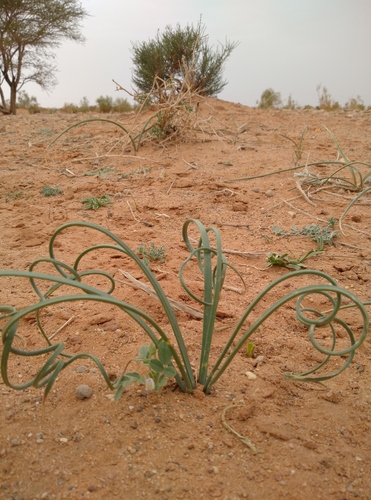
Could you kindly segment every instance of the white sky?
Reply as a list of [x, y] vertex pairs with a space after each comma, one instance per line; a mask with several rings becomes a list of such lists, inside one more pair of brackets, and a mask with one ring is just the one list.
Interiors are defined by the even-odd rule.
[[85, 95], [92, 105], [98, 96], [129, 97], [123, 92], [115, 92], [114, 79], [127, 89], [131, 88], [131, 41], [143, 41], [152, 38], [167, 25], [197, 24], [201, 14], [209, 39], [209, 44], [214, 46], [226, 40], [241, 42], [226, 63], [224, 76], [229, 82], [218, 98], [254, 107], [265, 89], [272, 88], [286, 101], [289, 95], [302, 106], [309, 104], [314, 106], [318, 104], [317, 84], [325, 85], [332, 97], [342, 105], [351, 98], [360, 95], [366, 105], [371, 105], [371, 0], [129, 0], [81, 0], [91, 16], [83, 21], [82, 32], [87, 39], [84, 45], [65, 41], [56, 52], [57, 76], [59, 83], [49, 95], [32, 83], [23, 88], [28, 94], [36, 96], [39, 103], [45, 107], [60, 107], [67, 102], [78, 104]]

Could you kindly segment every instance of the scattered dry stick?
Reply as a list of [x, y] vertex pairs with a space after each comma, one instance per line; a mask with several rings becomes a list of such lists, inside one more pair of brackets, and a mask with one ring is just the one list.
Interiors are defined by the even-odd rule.
[[54, 337], [64, 328], [74, 320], [74, 316], [71, 316], [67, 321], [52, 334], [49, 338], [50, 341], [53, 337]]
[[241, 435], [230, 426], [226, 421], [226, 413], [228, 409], [244, 406], [242, 405], [229, 405], [223, 410], [221, 420], [222, 418], [222, 423], [225, 428], [230, 432], [236, 436], [241, 442], [250, 448], [253, 452], [257, 454], [262, 453], [262, 452], [258, 450], [246, 436]]
[[316, 204], [311, 201], [302, 188], [301, 185], [299, 181], [296, 181], [296, 186], [299, 191], [307, 202], [311, 205], [315, 207], [316, 207]]
[[[123, 276], [129, 280], [130, 282], [120, 280], [116, 279], [116, 281], [133, 287], [134, 288], [139, 289], [145, 292], [150, 295], [153, 299], [159, 300], [157, 295], [155, 291], [149, 286], [142, 283], [141, 281], [137, 280], [127, 272], [120, 269], [119, 270], [123, 275]], [[176, 310], [188, 313], [190, 315], [196, 319], [202, 319], [203, 315], [201, 312], [194, 308], [188, 306], [182, 303], [176, 301], [172, 299], [168, 299], [172, 307]]]

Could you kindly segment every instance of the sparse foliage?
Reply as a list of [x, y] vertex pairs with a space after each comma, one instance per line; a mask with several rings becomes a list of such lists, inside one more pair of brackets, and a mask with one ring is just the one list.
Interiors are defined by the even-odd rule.
[[132, 106], [130, 104], [127, 99], [119, 98], [114, 99], [109, 96], [101, 96], [96, 99], [97, 106], [100, 112], [105, 113], [114, 112], [112, 111], [121, 112], [127, 112], [132, 110]]
[[[88, 15], [77, 0], [0, 0], [0, 111], [4, 113], [16, 114], [17, 93], [27, 82], [34, 82], [46, 90], [51, 88], [57, 83], [54, 75], [56, 68], [53, 62], [54, 55], [50, 50], [59, 46], [62, 40], [67, 39], [79, 42], [84, 41], [80, 29], [80, 22]], [[10, 89], [10, 100], [8, 106], [5, 98], [4, 89], [5, 83]]]
[[290, 94], [287, 100], [287, 102], [284, 107], [286, 109], [294, 109], [298, 108], [298, 103], [292, 98], [291, 94]]
[[356, 98], [352, 98], [345, 104], [345, 108], [347, 109], [354, 110], [363, 110], [365, 109], [365, 105], [363, 100], [358, 94]]
[[57, 187], [52, 187], [47, 185], [45, 186], [44, 186], [40, 192], [42, 195], [47, 197], [52, 196], [56, 196], [60, 194], [63, 194], [63, 190]]
[[322, 227], [317, 224], [306, 225], [300, 230], [295, 226], [291, 227], [291, 231], [287, 232], [278, 226], [273, 226], [272, 231], [274, 234], [282, 236], [288, 236], [292, 235], [299, 236], [305, 236], [311, 239], [316, 242], [318, 250], [322, 251], [325, 244], [332, 245], [333, 239], [337, 237], [338, 233], [334, 229], [336, 221], [334, 218], [330, 218], [326, 226]]
[[40, 112], [40, 106], [35, 96], [30, 96], [24, 91], [20, 91], [18, 95], [17, 108], [27, 109], [30, 114], [32, 114]]
[[260, 101], [257, 106], [260, 108], [266, 109], [264, 108], [280, 107], [282, 104], [281, 95], [279, 92], [275, 92], [272, 88], [269, 88], [264, 91], [261, 96]]
[[93, 210], [95, 211], [102, 207], [109, 206], [107, 205], [112, 205], [109, 195], [104, 195], [99, 198], [95, 197], [91, 197], [81, 200], [81, 203], [85, 204], [84, 205], [84, 210]]
[[227, 83], [222, 77], [225, 63], [238, 43], [226, 41], [220, 48], [214, 51], [208, 44], [208, 38], [205, 34], [205, 27], [200, 20], [196, 27], [188, 25], [183, 29], [179, 24], [174, 28], [167, 26], [163, 33], [158, 32], [155, 38], [145, 42], [138, 42], [132, 43], [132, 59], [134, 66], [132, 81], [141, 93], [150, 93], [156, 79], [165, 86], [169, 80], [181, 90], [186, 72], [191, 78], [191, 90], [200, 94], [208, 96], [214, 96], [221, 92]]
[[317, 87], [317, 91], [319, 100], [319, 107], [320, 109], [329, 110], [334, 110], [339, 109], [340, 106], [338, 102], [334, 100], [330, 94], [325, 86], [323, 88], [321, 84], [320, 83]]

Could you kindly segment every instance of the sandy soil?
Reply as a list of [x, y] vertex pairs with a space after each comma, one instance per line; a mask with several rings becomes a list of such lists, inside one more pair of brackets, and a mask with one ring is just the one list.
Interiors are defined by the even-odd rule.
[[[8, 500], [100, 498], [104, 499], [273, 499], [371, 499], [371, 338], [366, 339], [345, 371], [323, 385], [287, 380], [282, 373], [308, 371], [324, 358], [309, 342], [307, 329], [296, 320], [294, 304], [289, 302], [254, 333], [255, 359], [247, 358], [243, 348], [207, 397], [199, 387], [193, 395], [183, 393], [170, 381], [160, 395], [133, 384], [116, 403], [94, 362], [78, 359], [60, 374], [46, 401], [42, 402], [42, 388], [16, 391], [0, 383], [0, 498]], [[136, 155], [122, 130], [109, 123], [93, 122], [74, 128], [48, 148], [59, 132], [87, 116], [55, 114], [0, 116], [0, 269], [26, 270], [35, 259], [48, 256], [48, 242], [55, 229], [69, 221], [90, 221], [109, 229], [135, 250], [141, 243], [167, 246], [165, 262], [153, 262], [150, 267], [168, 296], [181, 303], [199, 308], [179, 285], [177, 273], [188, 252], [182, 240], [182, 225], [187, 218], [195, 218], [220, 230], [227, 256], [246, 282], [246, 292], [238, 276], [229, 270], [222, 295], [210, 358], [215, 361], [247, 305], [271, 281], [292, 271], [277, 267], [265, 268], [267, 252], [290, 253], [299, 256], [316, 247], [311, 239], [298, 236], [281, 237], [272, 233], [273, 225], [286, 229], [312, 224], [325, 225], [330, 217], [339, 218], [355, 194], [335, 186], [316, 192], [318, 186], [304, 187], [311, 203], [296, 188], [299, 169], [273, 175], [277, 171], [294, 167], [295, 147], [283, 134], [297, 142], [306, 126], [300, 163], [337, 160], [337, 150], [325, 127], [331, 129], [348, 158], [371, 163], [371, 111], [259, 110], [212, 99], [199, 106], [200, 127], [186, 140], [164, 147], [146, 140]], [[47, 308], [40, 317], [49, 336], [65, 325], [52, 340], [64, 342], [68, 353], [93, 353], [102, 361], [112, 379], [120, 375], [125, 366], [149, 340], [133, 321], [109, 305], [80, 301]], [[339, 284], [365, 301], [371, 301], [370, 197], [366, 194], [349, 212], [344, 221], [344, 230], [323, 253], [307, 260], [307, 266], [330, 274]], [[114, 295], [137, 305], [168, 327], [159, 303], [144, 293], [129, 286], [121, 269], [144, 281], [142, 272], [115, 250], [92, 252], [82, 260], [82, 269], [105, 269], [117, 280]], [[86, 247], [107, 241], [98, 232], [77, 228], [63, 232], [55, 243], [56, 257], [70, 265]], [[26, 279], [1, 278], [0, 303], [22, 308], [38, 300]], [[176, 313], [196, 374], [199, 361], [202, 323], [185, 312]], [[12, 384], [22, 384], [34, 377], [41, 358], [10, 357], [9, 372]], [[19, 331], [29, 350], [44, 346], [32, 313], [20, 322]], [[264, 300], [264, 308], [298, 286], [318, 282], [315, 278], [288, 279]], [[81, 199], [109, 195], [113, 204], [95, 211], [83, 209]], [[360, 315], [354, 308], [341, 313], [359, 337], [362, 326]], [[242, 436], [247, 436], [261, 453], [254, 453], [221, 423], [224, 410], [227, 424]], [[200, 294], [203, 286], [196, 271], [187, 275], [192, 290]], [[94, 390], [91, 397], [80, 401], [74, 393], [82, 383]], [[133, 114], [109, 116], [130, 129], [136, 119]], [[308, 169], [321, 178], [336, 169], [326, 164]], [[308, 303], [313, 307], [326, 308], [326, 298], [315, 295]], [[47, 197], [40, 193], [45, 186], [57, 187], [64, 193]], [[91, 279], [97, 287], [108, 287], [104, 277]], [[338, 367], [346, 360], [337, 358], [332, 366]], [[273, 174], [248, 180], [227, 180]], [[255, 318], [264, 311], [262, 307], [253, 312]], [[51, 272], [46, 263], [37, 268]]]

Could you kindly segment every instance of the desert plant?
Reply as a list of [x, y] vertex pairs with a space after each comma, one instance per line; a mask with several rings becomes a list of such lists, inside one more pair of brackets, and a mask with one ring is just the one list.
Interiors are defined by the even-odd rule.
[[124, 113], [129, 112], [133, 110], [133, 106], [129, 103], [127, 99], [121, 98], [116, 98], [113, 102], [113, 111], [121, 113]]
[[72, 103], [64, 103], [64, 104], [61, 109], [62, 112], [70, 114], [75, 114], [79, 112], [80, 110], [78, 106]]
[[[242, 347], [248, 343], [252, 334], [277, 310], [291, 300], [296, 300], [296, 314], [298, 321], [309, 328], [309, 341], [325, 357], [321, 363], [300, 374], [288, 372], [284, 375], [292, 380], [322, 382], [339, 374], [351, 363], [356, 349], [362, 344], [368, 332], [369, 320], [364, 304], [349, 291], [339, 287], [333, 278], [320, 271], [312, 270], [299, 270], [276, 279], [257, 295], [243, 313], [218, 358], [210, 369], [210, 353], [218, 305], [227, 269], [230, 265], [223, 254], [220, 235], [216, 228], [204, 227], [200, 221], [188, 218], [183, 225], [183, 240], [190, 253], [179, 269], [179, 279], [184, 290], [203, 307], [203, 314], [200, 362], [197, 380], [195, 379], [183, 335], [169, 300], [154, 275], [132, 249], [113, 233], [97, 225], [85, 222], [70, 222], [63, 225], [54, 232], [49, 242], [49, 257], [38, 259], [31, 264], [28, 271], [1, 270], [0, 277], [10, 277], [28, 280], [39, 298], [36, 302], [19, 310], [12, 305], [0, 306], [3, 349], [1, 361], [1, 373], [5, 384], [20, 391], [29, 387], [45, 387], [45, 397], [49, 393], [58, 376], [65, 368], [78, 359], [89, 359], [95, 362], [109, 388], [116, 391], [117, 399], [130, 381], [140, 381], [140, 375], [126, 374], [126, 367], [121, 375], [112, 382], [102, 363], [96, 356], [85, 353], [72, 354], [67, 352], [63, 342], [52, 342], [44, 329], [40, 315], [43, 309], [71, 301], [94, 301], [112, 305], [124, 312], [142, 328], [157, 349], [159, 363], [154, 362], [154, 352], [141, 350], [140, 356], [154, 372], [171, 375], [175, 373], [176, 384], [184, 391], [193, 392], [198, 381], [202, 385], [204, 392], [208, 393]], [[85, 255], [102, 250], [121, 252], [137, 266], [152, 286], [160, 302], [166, 317], [166, 330], [172, 332], [171, 337], [155, 319], [139, 308], [114, 297], [115, 279], [103, 270], [80, 270], [81, 261]], [[113, 243], [100, 243], [87, 248], [78, 255], [72, 267], [55, 258], [55, 242], [60, 234], [74, 228], [91, 229], [109, 238]], [[245, 322], [258, 305], [264, 306], [267, 294], [287, 279], [292, 280], [303, 276], [321, 278], [326, 282], [296, 289], [277, 300], [247, 327]], [[11, 381], [9, 371], [9, 356], [38, 356], [43, 365], [28, 381], [21, 384]], [[20, 320], [32, 313], [36, 313], [37, 327], [45, 342], [45, 347], [29, 351], [17, 341], [20, 336], [17, 331]], [[350, 300], [350, 305], [357, 308], [363, 320], [362, 330], [357, 339], [349, 326], [337, 316], [341, 306], [342, 296]], [[203, 296], [199, 297], [189, 288], [184, 279], [184, 270], [193, 263], [203, 275]], [[303, 306], [303, 301], [311, 295], [318, 295], [331, 303], [331, 311], [321, 311]], [[109, 290], [104, 291], [84, 283], [82, 278], [93, 275], [108, 278], [110, 285]], [[330, 329], [331, 347], [325, 347], [315, 338], [317, 329]], [[344, 364], [329, 373], [315, 374], [327, 364], [332, 355]], [[197, 246], [193, 247], [188, 234], [190, 225], [200, 233]], [[44, 262], [52, 265], [57, 273], [47, 275], [36, 270]], [[165, 343], [170, 352], [160, 353]], [[340, 328], [342, 333], [339, 340], [336, 332]], [[344, 338], [348, 339], [348, 347], [344, 347]], [[42, 284], [49, 284], [47, 292]], [[209, 233], [215, 243], [211, 245]], [[166, 371], [171, 366], [175, 370]], [[68, 294], [63, 295], [64, 288]], [[71, 289], [77, 292], [71, 294]]]
[[80, 101], [79, 106], [79, 111], [85, 113], [83, 112], [87, 112], [91, 110], [91, 105], [90, 107], [89, 101], [87, 97], [83, 97]]
[[47, 185], [45, 186], [44, 186], [40, 192], [42, 195], [47, 197], [50, 196], [57, 196], [55, 195], [63, 194], [63, 190], [57, 187], [52, 187]]
[[281, 254], [270, 252], [267, 254], [267, 258], [268, 262], [264, 265], [267, 267], [275, 266], [284, 267], [290, 269], [298, 270], [301, 269], [306, 268], [306, 264], [303, 263], [309, 258], [315, 255], [321, 254], [323, 250], [311, 250], [305, 254], [300, 257], [296, 257], [294, 254], [291, 258], [287, 255], [289, 253]]
[[167, 255], [165, 251], [166, 246], [157, 247], [152, 241], [149, 248], [147, 248], [147, 245], [143, 243], [137, 248], [137, 253], [143, 260], [146, 265], [149, 265], [150, 262], [157, 261], [160, 263], [164, 262]]
[[96, 102], [98, 106], [99, 111], [103, 113], [108, 113], [112, 111], [113, 107], [113, 98], [109, 96], [101, 96], [96, 99]]
[[118, 127], [122, 130], [128, 135], [130, 143], [133, 145], [134, 152], [138, 152], [143, 137], [146, 132], [150, 131], [151, 127], [150, 123], [156, 118], [156, 114], [147, 119], [139, 133], [135, 134], [126, 129], [122, 124], [116, 121], [104, 118], [91, 118], [80, 121], [72, 125], [60, 133], [48, 146], [48, 149], [65, 134], [72, 129], [83, 124], [97, 121], [109, 123], [114, 125]]
[[338, 102], [334, 100], [328, 91], [326, 87], [322, 87], [321, 83], [317, 86], [317, 90], [319, 102], [319, 109], [330, 110], [334, 110], [339, 109], [340, 106]]
[[294, 109], [298, 108], [298, 103], [292, 98], [291, 94], [290, 94], [285, 105], [284, 106], [285, 109]]
[[107, 205], [112, 205], [109, 195], [104, 195], [99, 198], [95, 197], [89, 197], [82, 200], [81, 201], [84, 205], [84, 210], [93, 210], [95, 211], [102, 207], [109, 206]]
[[[338, 233], [334, 229], [336, 221], [334, 218], [330, 218], [327, 225], [323, 227], [317, 224], [306, 225], [301, 229], [299, 229], [294, 225], [289, 232], [287, 232], [278, 226], [272, 226], [272, 233], [283, 237], [292, 235], [297, 236], [305, 236], [311, 239], [316, 242], [317, 246], [317, 250], [323, 251], [325, 245], [332, 245], [333, 239], [337, 237]], [[307, 254], [306, 259], [310, 256]]]
[[30, 114], [34, 114], [40, 112], [41, 109], [36, 97], [34, 96], [29, 96], [26, 91], [20, 91], [18, 94], [17, 104], [17, 108], [20, 108], [27, 109]]
[[24, 195], [23, 191], [15, 191], [13, 192], [6, 192], [4, 193], [5, 199], [6, 202], [13, 201], [24, 197]]
[[276, 92], [271, 88], [264, 90], [261, 96], [260, 100], [258, 104], [258, 107], [263, 109], [275, 107], [280, 107], [282, 104], [281, 96], [279, 92]]
[[354, 110], [363, 110], [365, 109], [365, 105], [363, 100], [358, 94], [356, 98], [352, 98], [345, 104], [345, 108], [347, 109]]
[[281, 136], [290, 141], [294, 144], [295, 164], [296, 165], [297, 165], [301, 158], [303, 153], [303, 147], [304, 137], [308, 129], [306, 125], [302, 131], [299, 137], [298, 141], [295, 140], [286, 135], [281, 134]]
[[138, 42], [132, 43], [132, 59], [134, 66], [132, 81], [141, 94], [150, 94], [156, 81], [165, 87], [169, 81], [181, 91], [185, 75], [185, 70], [192, 68], [190, 85], [193, 91], [206, 96], [214, 96], [221, 92], [227, 83], [222, 78], [225, 63], [234, 49], [238, 44], [227, 41], [219, 50], [213, 51], [207, 42], [206, 29], [200, 20], [196, 27], [188, 25], [183, 29], [179, 24], [174, 28], [167, 26], [163, 33], [158, 32], [156, 37], [146, 42]]

